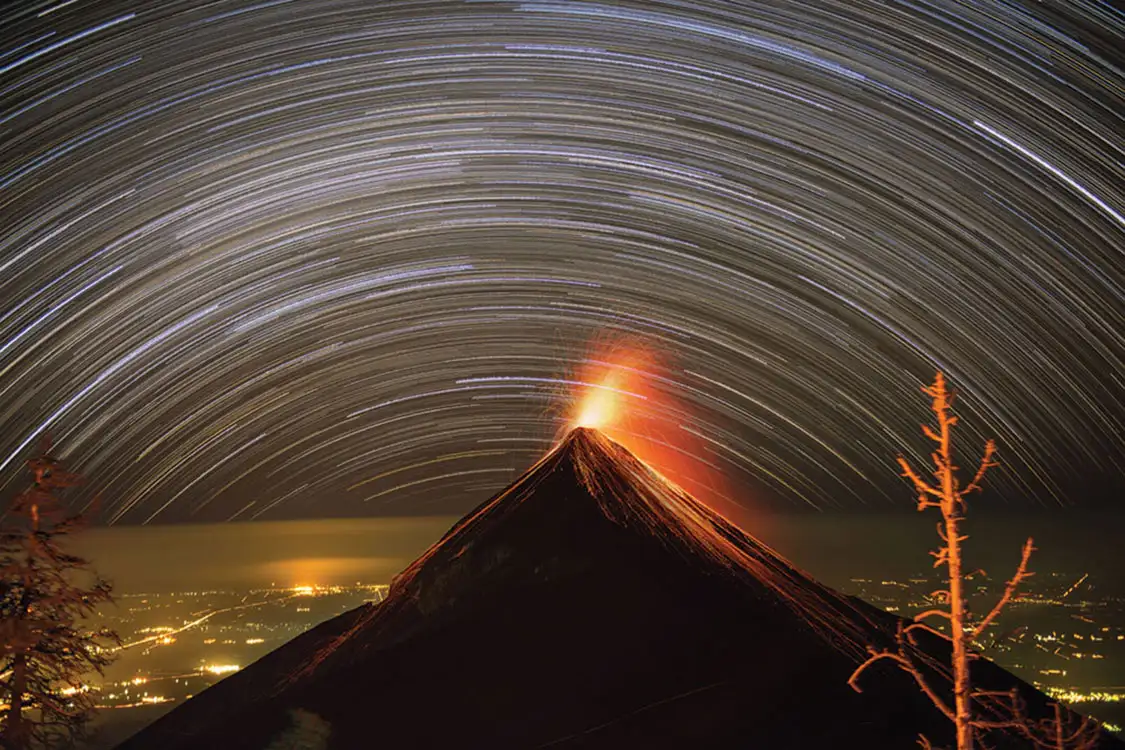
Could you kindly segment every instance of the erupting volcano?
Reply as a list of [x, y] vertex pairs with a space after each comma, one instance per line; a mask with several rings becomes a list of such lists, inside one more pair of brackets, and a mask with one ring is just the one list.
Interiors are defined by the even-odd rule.
[[680, 394], [683, 390], [666, 358], [657, 354], [655, 348], [638, 339], [625, 339], [600, 343], [579, 369], [574, 380], [568, 381], [574, 388], [569, 395], [568, 429], [581, 428], [594, 429], [623, 447], [665, 479], [680, 486], [713, 509], [743, 517], [747, 508], [728, 501], [725, 474], [716, 461], [713, 448], [693, 427], [695, 410]]
[[[908, 676], [892, 667], [869, 669], [861, 696], [846, 685], [867, 644], [886, 644], [900, 619], [823, 587], [663, 477], [601, 432], [580, 426], [512, 485], [472, 511], [395, 580], [386, 601], [354, 610], [317, 627], [192, 699], [124, 744], [121, 750], [261, 750], [287, 729], [293, 709], [311, 712], [330, 724], [329, 749], [363, 748], [738, 748], [913, 747], [920, 732], [939, 745], [949, 743], [953, 726], [914, 687]], [[1033, 714], [1045, 708], [1045, 696], [983, 659], [974, 665], [977, 685], [995, 690], [1019, 689]], [[938, 639], [926, 647], [948, 662]], [[1025, 747], [1015, 739], [992, 747]], [[1108, 737], [1102, 747], [1121, 747]]]

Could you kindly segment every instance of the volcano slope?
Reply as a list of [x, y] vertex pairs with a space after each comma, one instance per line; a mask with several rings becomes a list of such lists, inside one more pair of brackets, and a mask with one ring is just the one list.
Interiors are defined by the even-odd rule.
[[[516, 482], [469, 514], [395, 580], [385, 601], [348, 612], [307, 632], [180, 706], [120, 746], [120, 750], [263, 750], [289, 727], [294, 708], [314, 713], [331, 725], [330, 750], [472, 748], [912, 748], [923, 733], [937, 746], [951, 744], [953, 726], [919, 691], [909, 676], [885, 661], [865, 672], [860, 695], [846, 684], [868, 645], [889, 646], [899, 618], [830, 591], [670, 483], [594, 429], [577, 429]], [[977, 686], [993, 690], [1018, 689], [1031, 714], [1046, 715], [1048, 698], [983, 658], [973, 664]], [[1030, 747], [1027, 737], [993, 732], [991, 747]], [[923, 645], [934, 659], [948, 664], [948, 642], [934, 637]], [[1125, 748], [1106, 734], [1099, 747]]]

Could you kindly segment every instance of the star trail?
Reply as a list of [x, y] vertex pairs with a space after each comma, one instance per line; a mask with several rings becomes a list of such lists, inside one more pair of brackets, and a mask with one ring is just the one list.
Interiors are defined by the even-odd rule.
[[476, 2], [311, 0], [114, 2], [24, 2], [0, 11], [0, 492], [23, 486], [19, 466], [45, 434], [89, 481], [78, 504], [100, 495], [99, 515], [108, 524], [463, 512], [509, 482], [548, 448], [560, 429], [563, 393], [607, 338], [643, 340], [667, 364], [652, 386], [682, 405], [670, 417], [745, 506], [838, 509], [913, 507], [913, 494], [896, 475], [896, 453], [924, 463], [926, 400], [918, 390], [940, 367], [960, 391], [966, 466], [986, 437], [997, 439], [1001, 464], [981, 502], [1012, 509], [1103, 502], [1125, 488], [1125, 16], [1106, 3], [575, 1]]

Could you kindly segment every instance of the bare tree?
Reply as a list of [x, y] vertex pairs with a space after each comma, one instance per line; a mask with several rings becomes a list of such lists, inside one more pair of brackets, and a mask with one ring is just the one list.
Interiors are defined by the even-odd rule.
[[[931, 398], [938, 429], [923, 424], [923, 433], [937, 445], [932, 454], [934, 482], [925, 481], [901, 455], [897, 462], [918, 493], [918, 511], [937, 507], [943, 516], [936, 529], [943, 545], [931, 554], [935, 559], [934, 568], [945, 566], [947, 587], [935, 593], [939, 606], [916, 615], [910, 624], [900, 623], [895, 650], [868, 648], [869, 658], [858, 667], [849, 679], [849, 684], [859, 693], [858, 679], [869, 666], [883, 660], [890, 660], [910, 675], [934, 705], [954, 723], [957, 750], [972, 750], [978, 730], [1013, 729], [1027, 731], [1029, 724], [1023, 719], [1016, 693], [973, 691], [970, 672], [971, 661], [980, 655], [973, 650], [973, 641], [981, 636], [1013, 598], [1020, 583], [1033, 574], [1028, 571], [1029, 558], [1034, 549], [1031, 537], [1024, 544], [1019, 565], [997, 602], [983, 618], [975, 622], [970, 615], [964, 585], [967, 578], [963, 565], [962, 544], [967, 538], [961, 527], [967, 509], [966, 496], [979, 489], [986, 472], [994, 466], [995, 442], [989, 440], [974, 476], [967, 485], [961, 485], [953, 455], [952, 430], [958, 419], [950, 413], [954, 396], [947, 386], [942, 373], [938, 372], [932, 385], [921, 389]], [[922, 655], [917, 640], [918, 630], [951, 640], [953, 697], [952, 706], [929, 681], [925, 673], [932, 667]], [[974, 710], [974, 701], [1007, 704], [999, 722], [979, 715]], [[930, 617], [948, 621], [948, 636], [925, 624]], [[929, 741], [922, 737], [923, 747], [930, 747]]]
[[0, 745], [7, 750], [23, 750], [55, 746], [83, 736], [94, 709], [94, 697], [82, 679], [91, 672], [101, 672], [112, 660], [109, 648], [118, 641], [113, 631], [87, 629], [83, 622], [101, 603], [112, 601], [110, 585], [92, 573], [88, 561], [63, 551], [65, 539], [84, 525], [81, 515], [68, 514], [55, 493], [80, 482], [80, 476], [64, 471], [60, 463], [48, 454], [46, 445], [42, 454], [27, 463], [33, 478], [32, 485], [17, 497], [0, 524]]
[[1028, 734], [1038, 747], [1047, 750], [1091, 750], [1097, 746], [1103, 731], [1100, 723], [1090, 717], [1077, 715], [1056, 701], [1053, 705], [1053, 715], [1038, 722], [1027, 721]]

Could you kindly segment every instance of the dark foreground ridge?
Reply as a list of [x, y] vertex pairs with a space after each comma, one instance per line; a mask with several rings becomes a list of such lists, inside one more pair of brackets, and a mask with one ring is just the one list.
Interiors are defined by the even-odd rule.
[[[867, 643], [887, 644], [901, 619], [829, 590], [662, 478], [620, 446], [594, 430], [578, 429], [512, 485], [470, 513], [394, 581], [386, 601], [352, 610], [307, 632], [180, 706], [120, 746], [120, 750], [264, 750], [290, 727], [296, 708], [315, 714], [330, 725], [329, 750], [440, 748], [647, 748], [914, 748], [921, 732], [937, 746], [952, 744], [952, 724], [923, 697], [908, 676], [885, 663], [864, 673], [862, 696], [846, 684]], [[1032, 714], [1046, 715], [1047, 697], [988, 661], [974, 663], [975, 681], [987, 690], [1019, 689]], [[993, 736], [992, 748], [1030, 748], [1026, 738]], [[948, 662], [948, 643], [936, 638], [925, 646], [937, 660]], [[1099, 747], [1125, 749], [1125, 744], [1107, 735]]]

